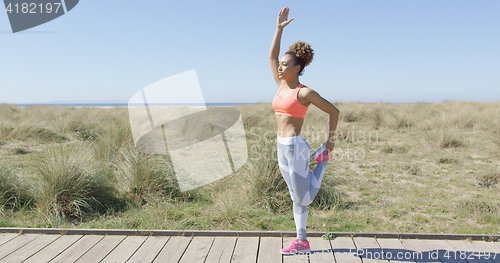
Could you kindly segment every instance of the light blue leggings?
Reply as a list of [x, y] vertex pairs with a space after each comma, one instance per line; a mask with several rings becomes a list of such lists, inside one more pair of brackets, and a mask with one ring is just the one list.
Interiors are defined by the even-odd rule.
[[309, 168], [309, 162], [311, 153], [309, 145], [301, 135], [293, 137], [277, 137], [278, 145], [277, 149], [279, 166], [284, 179], [288, 186], [293, 204], [293, 210], [297, 233], [297, 239], [307, 239], [306, 234], [306, 226], [308, 214], [307, 206], [312, 203], [319, 190], [322, 181], [325, 168], [327, 162], [325, 161], [319, 163], [311, 174]]

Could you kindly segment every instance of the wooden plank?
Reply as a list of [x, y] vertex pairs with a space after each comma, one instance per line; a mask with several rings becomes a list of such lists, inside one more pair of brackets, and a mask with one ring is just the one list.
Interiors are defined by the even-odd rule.
[[[104, 229], [60, 228], [0, 228], [0, 233], [10, 233], [17, 234], [21, 233], [26, 234], [54, 234], [58, 235], [62, 234], [69, 235], [111, 235], [134, 236], [205, 236], [248, 237], [254, 237], [267, 236], [280, 237], [284, 235], [288, 236], [292, 236], [296, 235], [296, 231], [232, 231], [210, 230], [147, 230], [125, 229]], [[324, 232], [307, 231], [307, 237], [320, 237], [326, 233]], [[380, 236], [385, 235], [394, 236], [399, 234], [369, 233], [361, 233], [362, 234], [371, 236], [375, 235]], [[340, 235], [349, 236], [353, 234], [360, 234], [360, 233], [354, 233], [345, 232], [336, 234]]]
[[490, 259], [492, 261], [496, 263], [500, 263], [500, 247], [496, 246], [495, 244], [491, 242], [479, 241], [473, 241], [472, 244], [482, 253], [484, 258]]
[[62, 263], [73, 262], [75, 261], [90, 249], [101, 240], [105, 236], [97, 235], [88, 235], [84, 236], [76, 242], [70, 247], [68, 248], [51, 261], [51, 263]]
[[[112, 235], [135, 236], [214, 236], [251, 237], [270, 236], [276, 237], [287, 236], [293, 236], [297, 233], [294, 231], [230, 231], [208, 230], [143, 230], [109, 229], [81, 229], [45, 228], [0, 228], [0, 233], [27, 234], [52, 234], [59, 235], [62, 233], [66, 235]], [[404, 239], [434, 239], [459, 240], [470, 239], [476, 241], [481, 241], [487, 239], [500, 239], [500, 235], [468, 234], [441, 234], [419, 233], [391, 233], [369, 232], [328, 232], [338, 237], [366, 237]], [[324, 236], [325, 232], [308, 231], [307, 237], [319, 237]]]
[[48, 245], [61, 236], [57, 235], [42, 235], [29, 243], [29, 244], [22, 247], [13, 253], [9, 255], [1, 260], [2, 263], [12, 262], [13, 263], [18, 262], [22, 262]]
[[374, 263], [389, 262], [385, 258], [382, 250], [380, 246], [377, 242], [375, 238], [363, 237], [354, 237], [353, 240], [357, 248], [358, 254], [362, 259], [364, 263]]
[[169, 239], [167, 243], [160, 252], [154, 261], [154, 262], [163, 263], [165, 262], [170, 263], [178, 263], [181, 258], [189, 244], [191, 242], [192, 236], [184, 237], [186, 236], [174, 236]]
[[415, 262], [415, 260], [411, 258], [405, 259], [404, 255], [408, 252], [410, 252], [410, 251], [406, 249], [399, 239], [394, 239], [378, 238], [377, 241], [382, 249], [384, 253], [384, 257], [390, 261], [391, 262]]
[[[283, 255], [283, 263], [290, 263], [294, 262], [301, 263], [308, 263], [309, 261], [308, 256], [309, 255], [300, 253], [301, 254], [293, 255]], [[296, 237], [284, 237], [282, 242], [283, 248], [288, 246], [292, 241]], [[276, 261], [274, 262], [278, 262], [280, 261]]]
[[125, 263], [137, 250], [144, 242], [148, 238], [145, 236], [128, 236], [114, 249], [103, 259], [102, 263]]
[[147, 238], [147, 239], [132, 256], [129, 260], [125, 261], [128, 263], [149, 262], [153, 262], [162, 249], [165, 245], [170, 237], [166, 236], [151, 236]]
[[464, 263], [468, 261], [465, 260], [460, 258], [460, 254], [459, 256], [454, 249], [444, 240], [424, 240], [424, 241], [427, 245], [433, 252], [437, 251], [439, 258], [442, 262], [460, 262]]
[[215, 239], [210, 250], [205, 263], [228, 263], [231, 261], [231, 257], [233, 253], [237, 237], [215, 237]]
[[1, 246], [6, 243], [18, 236], [18, 234], [6, 233], [2, 234], [0, 234], [0, 246]]
[[35, 239], [36, 238], [40, 236], [40, 234], [30, 234], [28, 235], [20, 235], [2, 246], [0, 252], [0, 259], [1, 259], [14, 252], [20, 248], [24, 246]]
[[100, 262], [117, 246], [127, 237], [124, 236], [104, 236], [104, 238], [75, 262], [85, 263], [92, 262]]
[[333, 251], [330, 244], [329, 240], [324, 239], [320, 237], [308, 237], [308, 239], [310, 243], [311, 249], [311, 253], [309, 256], [310, 263], [331, 263], [335, 262]]
[[498, 241], [494, 242], [489, 242], [492, 244], [498, 247], [499, 249], [500, 247], [500, 242]]
[[189, 244], [192, 239], [192, 236], [184, 237], [186, 236], [172, 236], [168, 241], [164, 247], [160, 252], [154, 262], [162, 263], [165, 262], [179, 262], [179, 261], [186, 250]]
[[[497, 240], [496, 242], [486, 242], [492, 245], [492, 247], [496, 247], [498, 249], [496, 250], [497, 252], [499, 248], [500, 250], [500, 244]], [[494, 258], [493, 261], [497, 262], [496, 259], [497, 261], [500, 256], [500, 253], [496, 252], [494, 256], [495, 256], [495, 260]]]
[[281, 262], [282, 260], [282, 256], [280, 252], [282, 248], [282, 238], [280, 237], [261, 237], [260, 239], [258, 251], [257, 261], [258, 263], [277, 262]]
[[469, 263], [492, 263], [491, 259], [486, 259], [481, 252], [482, 252], [480, 249], [475, 247], [473, 243], [465, 241], [466, 240], [446, 240], [446, 241], [454, 250], [458, 252], [458, 256], [463, 259], [464, 259]]
[[196, 236], [193, 237], [179, 263], [203, 263], [205, 260], [211, 247], [215, 237], [202, 237]]
[[63, 235], [53, 242], [27, 259], [24, 263], [33, 263], [48, 262], [57, 256], [70, 247], [76, 242], [84, 236], [78, 235]]
[[333, 250], [335, 259], [337, 263], [360, 263], [362, 262], [361, 258], [357, 256], [357, 249], [352, 238], [348, 237], [338, 237], [330, 241]]
[[257, 254], [259, 242], [259, 237], [238, 237], [236, 243], [235, 249], [232, 258], [231, 263], [243, 263], [256, 262], [257, 258]]
[[416, 262], [440, 262], [437, 252], [439, 251], [433, 251], [423, 240], [417, 239], [401, 239], [401, 242], [406, 249], [405, 253], [401, 255], [396, 254], [397, 259], [399, 257], [405, 259], [412, 258]]

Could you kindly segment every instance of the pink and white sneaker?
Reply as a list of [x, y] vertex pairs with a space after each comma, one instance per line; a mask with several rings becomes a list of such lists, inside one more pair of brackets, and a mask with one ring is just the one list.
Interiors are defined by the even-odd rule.
[[309, 241], [307, 241], [304, 243], [303, 243], [297, 240], [299, 239], [293, 239], [290, 245], [287, 247], [280, 250], [280, 253], [285, 255], [289, 255], [302, 254], [309, 253], [311, 252], [310, 248]]
[[316, 161], [319, 163], [325, 161], [329, 161], [331, 158], [329, 154], [329, 150], [328, 149], [318, 155], [316, 158]]
[[312, 154], [312, 157], [319, 163], [324, 161], [328, 161], [331, 159], [330, 155], [330, 151], [326, 148], [327, 142], [325, 142], [325, 143], [321, 145], [319, 149]]

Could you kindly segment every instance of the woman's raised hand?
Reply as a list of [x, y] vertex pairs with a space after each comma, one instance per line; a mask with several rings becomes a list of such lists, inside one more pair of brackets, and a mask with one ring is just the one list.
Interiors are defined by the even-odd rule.
[[285, 7], [281, 10], [280, 11], [277, 20], [277, 24], [278, 28], [283, 28], [289, 24], [293, 19], [294, 18], [292, 18], [288, 20], [289, 8], [287, 7]]

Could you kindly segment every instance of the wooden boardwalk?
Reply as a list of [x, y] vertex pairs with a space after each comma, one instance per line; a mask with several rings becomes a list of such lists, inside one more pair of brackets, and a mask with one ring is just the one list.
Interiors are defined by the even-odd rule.
[[496, 242], [488, 242], [480, 240], [461, 240], [390, 238], [382, 238], [357, 236], [353, 237], [341, 236], [331, 240], [326, 240], [318, 236], [308, 237], [313, 252], [307, 255], [283, 256], [278, 251], [288, 245], [293, 237], [279, 236], [231, 236], [210, 232], [205, 236], [201, 234], [187, 236], [177, 235], [125, 235], [117, 233], [102, 235], [93, 233], [87, 234], [64, 234], [46, 233], [33, 231], [22, 234], [0, 230], [0, 262], [87, 262], [145, 262], [190, 263], [239, 262], [246, 263], [301, 262], [320, 263], [331, 262], [335, 263], [388, 262], [463, 262], [500, 263], [500, 244]]

